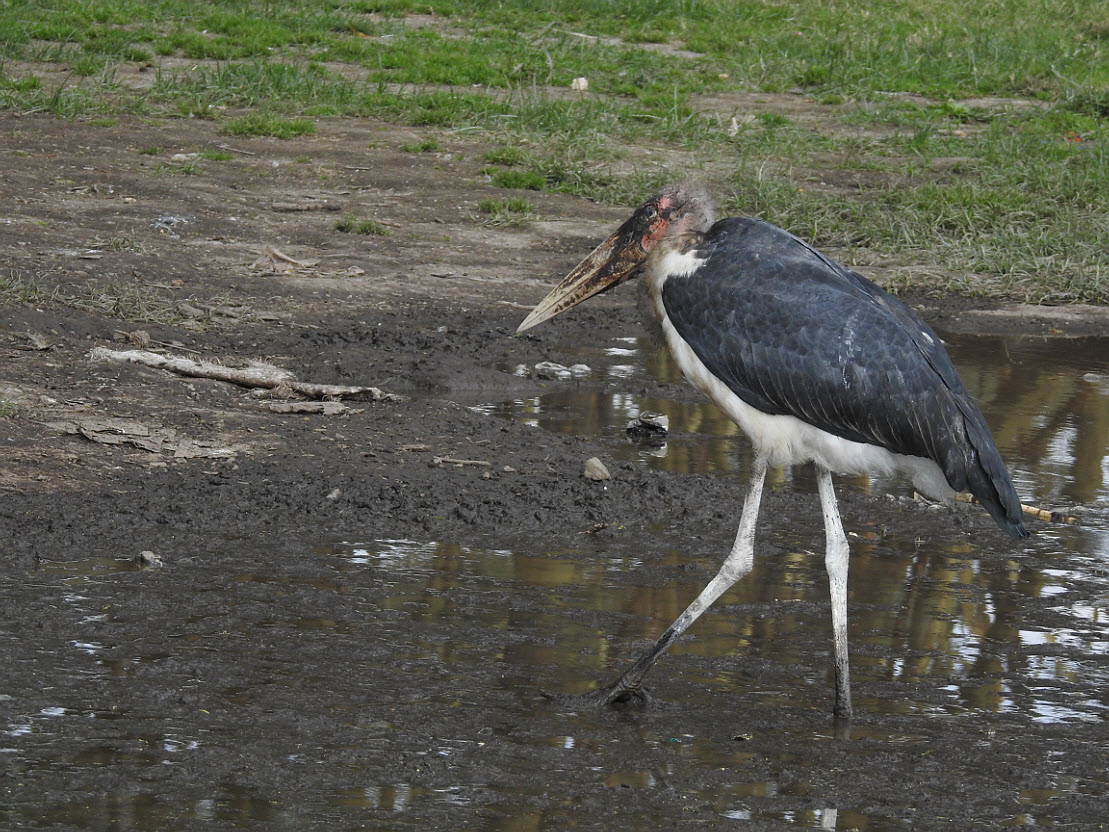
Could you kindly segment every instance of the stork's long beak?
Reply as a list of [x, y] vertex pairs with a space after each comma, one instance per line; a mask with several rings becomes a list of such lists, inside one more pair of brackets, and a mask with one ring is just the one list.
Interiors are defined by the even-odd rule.
[[642, 265], [647, 255], [644, 246], [645, 236], [650, 234], [651, 223], [641, 209], [580, 263], [541, 301], [518, 327], [517, 335], [626, 280]]

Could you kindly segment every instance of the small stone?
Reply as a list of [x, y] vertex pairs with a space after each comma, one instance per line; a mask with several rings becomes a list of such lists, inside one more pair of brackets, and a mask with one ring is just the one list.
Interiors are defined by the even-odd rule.
[[590, 367], [585, 364], [579, 363], [570, 366], [569, 369], [572, 376], [576, 378], [583, 377], [590, 375], [592, 371]]
[[649, 437], [665, 436], [669, 430], [669, 418], [664, 414], [653, 413], [644, 411], [626, 425], [626, 434], [637, 437]]
[[327, 501], [328, 500], [334, 501], [339, 499], [341, 495], [341, 490], [338, 488], [334, 488], [326, 497]]
[[572, 90], [581, 92], [588, 91], [589, 85], [588, 79], [585, 77], [577, 77], [572, 80], [571, 87]]
[[598, 458], [594, 457], [587, 460], [584, 467], [583, 476], [588, 479], [594, 481], [601, 481], [610, 479], [611, 475], [602, 462]]
[[164, 562], [161, 556], [150, 550], [145, 550], [140, 552], [135, 559], [141, 566], [154, 568], [158, 568], [164, 566]]

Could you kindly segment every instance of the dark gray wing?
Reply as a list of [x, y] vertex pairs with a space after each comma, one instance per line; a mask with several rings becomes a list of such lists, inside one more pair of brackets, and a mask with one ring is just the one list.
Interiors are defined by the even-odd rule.
[[841, 438], [877, 445], [899, 454], [930, 458], [939, 465], [953, 489], [973, 492], [1002, 527], [1021, 537], [1019, 501], [981, 413], [964, 388], [938, 336], [895, 298], [782, 229], [753, 218], [732, 218], [715, 224], [699, 248], [705, 264], [691, 276], [668, 278], [663, 287], [663, 301], [671, 322], [708, 368], [746, 402], [764, 413], [791, 415]]

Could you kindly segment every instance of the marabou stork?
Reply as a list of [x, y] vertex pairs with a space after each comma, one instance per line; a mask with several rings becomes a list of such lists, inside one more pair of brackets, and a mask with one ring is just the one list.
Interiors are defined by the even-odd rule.
[[685, 185], [661, 190], [566, 276], [517, 328], [522, 332], [643, 271], [642, 286], [669, 348], [685, 376], [737, 423], [755, 447], [753, 471], [734, 544], [717, 575], [649, 650], [614, 683], [588, 695], [600, 704], [646, 700], [641, 681], [660, 656], [714, 601], [752, 569], [755, 528], [767, 467], [813, 462], [824, 519], [834, 642], [836, 717], [847, 718], [852, 713], [847, 644], [847, 587], [849, 548], [837, 506], [831, 473], [899, 473], [909, 476], [917, 490], [935, 499], [950, 499], [957, 490], [973, 494], [1003, 530], [1018, 538], [1027, 537], [1018, 497], [981, 412], [963, 386], [937, 334], [903, 304], [865, 278], [835, 262], [792, 234], [759, 219], [740, 217], [715, 221], [711, 201], [701, 188]]

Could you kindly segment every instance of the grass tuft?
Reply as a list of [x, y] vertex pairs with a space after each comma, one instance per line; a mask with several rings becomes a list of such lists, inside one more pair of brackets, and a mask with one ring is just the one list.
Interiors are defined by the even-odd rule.
[[379, 222], [371, 219], [354, 217], [347, 215], [335, 223], [335, 230], [344, 233], [351, 233], [363, 235], [380, 236], [388, 235], [388, 229]]
[[425, 153], [438, 152], [442, 150], [441, 144], [435, 138], [427, 138], [418, 142], [409, 144], [405, 144], [401, 146], [402, 151], [410, 153]]
[[545, 189], [547, 182], [543, 175], [534, 171], [509, 169], [489, 168], [484, 171], [489, 177], [492, 183], [497, 186], [502, 188], [540, 191]]
[[479, 202], [478, 206], [479, 212], [490, 215], [481, 221], [483, 225], [494, 227], [520, 227], [535, 219], [534, 207], [528, 200], [521, 198], [510, 198], [506, 199], [486, 199]]
[[28, 278], [13, 274], [0, 277], [0, 306], [61, 306], [133, 322], [176, 325], [192, 319], [183, 315], [176, 300], [139, 282], [119, 280], [90, 284], [77, 293], [69, 292], [58, 286], [49, 287], [41, 277]]
[[257, 112], [229, 121], [223, 125], [224, 132], [237, 136], [265, 136], [286, 139], [315, 134], [317, 128], [314, 120], [303, 118], [289, 118]]

